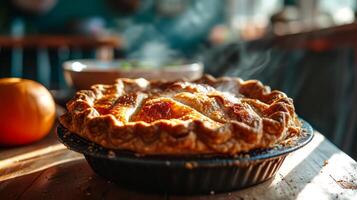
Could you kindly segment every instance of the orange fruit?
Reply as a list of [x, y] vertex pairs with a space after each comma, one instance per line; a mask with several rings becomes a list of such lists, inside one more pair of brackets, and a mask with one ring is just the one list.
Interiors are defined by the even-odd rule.
[[48, 134], [52, 127], [55, 119], [55, 103], [49, 91], [41, 84], [31, 80], [16, 78], [2, 78], [0, 81], [0, 145], [18, 145], [30, 143], [39, 140]]

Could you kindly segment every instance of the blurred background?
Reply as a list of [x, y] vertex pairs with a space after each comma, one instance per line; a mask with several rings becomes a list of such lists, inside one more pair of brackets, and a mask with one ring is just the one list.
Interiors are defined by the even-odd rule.
[[[136, 70], [141, 68], [156, 70], [158, 66], [177, 65], [179, 70], [182, 63], [198, 63], [204, 67], [204, 72], [217, 76], [238, 76], [244, 79], [258, 79], [275, 89], [282, 90], [294, 99], [298, 114], [309, 122], [336, 145], [356, 159], [357, 149], [352, 147], [357, 144], [357, 53], [357, 45], [356, 0], [166, 0], [1, 0], [0, 13], [0, 77], [21, 77], [38, 81], [50, 89], [58, 103], [62, 104], [76, 88], [74, 77], [65, 73], [63, 66], [65, 61], [80, 59], [94, 59], [97, 73], [101, 70], [108, 70], [108, 61], [120, 59], [120, 63], [116, 62], [116, 67]], [[80, 72], [85, 64], [74, 61], [69, 66], [73, 71]], [[133, 59], [145, 64], [132, 63]]]

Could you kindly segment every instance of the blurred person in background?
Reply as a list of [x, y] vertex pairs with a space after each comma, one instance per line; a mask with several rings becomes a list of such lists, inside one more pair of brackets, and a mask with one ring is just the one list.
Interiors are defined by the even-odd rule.
[[10, 0], [5, 2], [0, 9], [0, 30], [2, 34], [19, 35], [46, 34], [76, 34], [100, 36], [101, 35], [112, 34], [120, 36], [123, 40], [125, 45], [124, 48], [125, 54], [129, 57], [148, 57], [156, 55], [144, 55], [147, 48], [151, 53], [153, 49], [159, 54], [165, 53], [170, 56], [189, 56], [193, 54], [205, 43], [212, 28], [223, 20], [223, 11], [224, 5], [221, 1], [213, 0], [194, 0], [190, 1], [186, 0], [121, 0], [93, 0], [89, 1], [85, 0]]

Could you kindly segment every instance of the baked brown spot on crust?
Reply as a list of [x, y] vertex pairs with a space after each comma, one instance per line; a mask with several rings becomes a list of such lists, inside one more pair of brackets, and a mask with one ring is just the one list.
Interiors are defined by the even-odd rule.
[[163, 101], [158, 101], [144, 104], [142, 107], [141, 111], [139, 111], [136, 115], [132, 116], [131, 121], [143, 121], [149, 123], [150, 123], [157, 120], [164, 119], [177, 119], [187, 114], [187, 110], [183, 109], [177, 111], [173, 102], [171, 101], [165, 101], [161, 100]]

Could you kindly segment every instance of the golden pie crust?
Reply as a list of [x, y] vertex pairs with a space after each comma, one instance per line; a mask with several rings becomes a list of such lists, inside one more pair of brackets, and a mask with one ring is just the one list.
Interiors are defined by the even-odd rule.
[[301, 125], [296, 115], [292, 99], [288, 98], [282, 91], [272, 91], [257, 80], [244, 81], [238, 78], [224, 77], [218, 79], [207, 75], [199, 79], [191, 82], [185, 81], [176, 81], [172, 82], [158, 81], [150, 82], [144, 79], [118, 79], [114, 85], [104, 85], [100, 84], [92, 86], [90, 90], [84, 90], [77, 92], [74, 98], [67, 103], [68, 112], [60, 117], [60, 123], [71, 132], [109, 149], [127, 150], [146, 155], [191, 155], [212, 154], [235, 155], [255, 149], [272, 147], [294, 136], [299, 136]]

